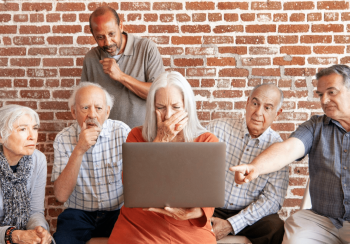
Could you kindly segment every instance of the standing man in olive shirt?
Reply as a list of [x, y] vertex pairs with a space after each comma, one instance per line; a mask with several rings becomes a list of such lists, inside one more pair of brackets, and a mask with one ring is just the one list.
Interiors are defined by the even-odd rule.
[[155, 43], [145, 38], [142, 38], [123, 32], [123, 24], [115, 10], [107, 6], [103, 6], [96, 9], [90, 16], [90, 30], [98, 45], [87, 53], [84, 59], [81, 81], [86, 81], [95, 82], [99, 84], [115, 97], [115, 105], [111, 111], [110, 116], [111, 119], [123, 121], [132, 128], [143, 124], [145, 116], [145, 100], [148, 94], [149, 88], [156, 77], [165, 71], [163, 65], [162, 59]]

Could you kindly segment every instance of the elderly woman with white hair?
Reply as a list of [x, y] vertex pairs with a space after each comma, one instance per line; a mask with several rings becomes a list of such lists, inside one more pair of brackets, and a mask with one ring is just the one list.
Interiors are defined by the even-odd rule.
[[[196, 106], [193, 92], [188, 82], [180, 73], [172, 71], [163, 73], [153, 82], [148, 94], [146, 106], [146, 118], [143, 127], [137, 127], [132, 129], [127, 138], [126, 142], [217, 142], [218, 140], [215, 136], [204, 129], [199, 122], [196, 111]], [[215, 235], [211, 230], [210, 219], [215, 208], [188, 208], [190, 209], [165, 207], [164, 209], [158, 208], [150, 208], [146, 209], [136, 208], [127, 208], [123, 206], [108, 243], [150, 243], [155, 244], [176, 243], [189, 244], [196, 243], [207, 244], [216, 243]]]
[[31, 243], [50, 244], [52, 239], [50, 234], [47, 230], [49, 228], [44, 216], [44, 203], [46, 180], [47, 168], [46, 157], [40, 151], [36, 150], [39, 124], [40, 124], [38, 114], [30, 108], [17, 105], [8, 105], [0, 108], [0, 244], [4, 243], [8, 244], [15, 243], [24, 244]]

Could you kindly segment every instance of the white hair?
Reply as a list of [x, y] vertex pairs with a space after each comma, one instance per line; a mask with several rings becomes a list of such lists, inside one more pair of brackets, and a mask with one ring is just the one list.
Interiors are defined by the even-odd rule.
[[146, 108], [146, 117], [143, 126], [142, 134], [144, 139], [150, 142], [154, 140], [157, 134], [157, 121], [155, 109], [155, 97], [156, 93], [160, 88], [164, 88], [170, 86], [174, 86], [180, 89], [182, 93], [184, 101], [184, 109], [188, 114], [188, 120], [186, 126], [183, 128], [184, 138], [186, 142], [190, 142], [197, 137], [207, 131], [200, 123], [197, 114], [196, 109], [196, 105], [193, 92], [191, 87], [187, 80], [178, 72], [174, 71], [167, 71], [158, 76], [154, 81], [151, 86], [147, 97]]
[[114, 97], [107, 92], [102, 86], [96, 83], [90, 82], [80, 82], [80, 84], [73, 89], [73, 92], [68, 101], [68, 106], [70, 110], [72, 106], [75, 106], [76, 102], [76, 95], [78, 91], [82, 88], [90, 86], [94, 86], [99, 88], [103, 90], [105, 94], [107, 106], [109, 106], [111, 111], [114, 103]]
[[277, 113], [278, 111], [282, 106], [283, 104], [284, 96], [282, 90], [273, 83], [262, 83], [264, 84], [260, 84], [254, 87], [252, 91], [250, 92], [249, 99], [251, 99], [251, 97], [255, 90], [259, 88], [259, 87], [266, 86], [273, 86], [277, 88], [279, 90], [280, 94], [280, 100], [276, 110]]
[[13, 129], [14, 122], [22, 116], [25, 115], [29, 115], [34, 120], [35, 120], [38, 125], [40, 125], [40, 122], [38, 114], [32, 109], [28, 107], [17, 105], [6, 105], [1, 108], [0, 109], [0, 135], [2, 139], [3, 144], [5, 144], [8, 138], [11, 134]]

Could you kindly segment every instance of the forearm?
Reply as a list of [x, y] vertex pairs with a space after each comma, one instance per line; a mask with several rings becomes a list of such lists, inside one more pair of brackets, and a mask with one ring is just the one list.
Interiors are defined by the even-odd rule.
[[44, 215], [41, 213], [36, 213], [31, 216], [26, 226], [26, 227], [27, 230], [31, 229], [35, 229], [35, 227], [40, 226], [49, 231], [49, 227]]
[[122, 79], [119, 80], [120, 84], [121, 83], [127, 88], [138, 96], [143, 99], [146, 99], [151, 85], [153, 83], [142, 82], [128, 75], [124, 74]]
[[54, 192], [55, 196], [58, 201], [63, 202], [67, 201], [67, 200], [73, 191], [77, 181], [77, 179], [81, 165], [84, 153], [83, 153], [76, 147], [73, 151], [66, 166], [60, 175], [54, 183]]

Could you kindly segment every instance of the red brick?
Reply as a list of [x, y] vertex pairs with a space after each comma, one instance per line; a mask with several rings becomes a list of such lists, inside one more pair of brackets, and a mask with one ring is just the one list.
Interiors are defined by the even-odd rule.
[[226, 53], [237, 54], [242, 55], [247, 54], [247, 47], [241, 46], [243, 47], [235, 47], [231, 46], [227, 46], [225, 47], [218, 47], [219, 54], [220, 53]]
[[15, 23], [16, 22], [28, 22], [28, 15], [26, 14], [15, 14], [13, 19]]
[[243, 32], [244, 30], [242, 25], [219, 25], [217, 26], [213, 29], [214, 34], [215, 33], [222, 33], [239, 32]]
[[211, 118], [212, 120], [222, 118], [232, 118], [237, 119], [242, 118], [242, 114], [241, 113], [233, 112], [218, 112], [214, 111], [213, 113], [212, 111]]
[[285, 66], [286, 65], [305, 65], [305, 58], [303, 57], [292, 57], [292, 59], [291, 61], [287, 61], [283, 58], [285, 57], [277, 57], [273, 58], [273, 65]]
[[338, 21], [339, 19], [339, 13], [333, 12], [329, 13], [325, 13], [324, 16], [324, 20], [327, 21]]
[[311, 54], [311, 47], [309, 46], [281, 46], [280, 51], [280, 53], [293, 54], [297, 54], [302, 55]]
[[74, 62], [72, 58], [44, 58], [43, 61], [43, 66], [53, 67], [64, 66], [73, 66], [74, 64]]
[[215, 76], [216, 74], [216, 69], [214, 68], [189, 68], [187, 69], [186, 70], [186, 75], [189, 76], [202, 76], [200, 77], [207, 76]]
[[282, 107], [283, 110], [288, 110], [295, 109], [296, 107], [296, 106], [295, 102], [291, 101], [284, 101]]
[[198, 119], [201, 120], [210, 120], [210, 112], [197, 112]]
[[306, 80], [304, 79], [299, 79], [295, 81], [295, 87], [298, 88], [306, 88], [307, 86]]
[[61, 20], [60, 15], [59, 13], [49, 13], [51, 14], [47, 14], [46, 17], [46, 21], [49, 22], [57, 22]]
[[298, 91], [286, 90], [288, 91], [283, 91], [284, 97], [287, 98], [307, 98], [308, 96], [308, 91], [306, 90], [302, 91]]
[[344, 21], [349, 21], [350, 19], [350, 12], [342, 12], [341, 15], [341, 20]]
[[186, 55], [213, 55], [215, 51], [214, 48], [210, 47], [211, 48], [203, 47], [186, 47], [185, 51]]
[[51, 47], [53, 48], [29, 48], [28, 53], [30, 55], [56, 55], [57, 53], [57, 48], [55, 47]]
[[312, 76], [316, 74], [316, 69], [314, 68], [285, 68], [285, 75], [290, 76]]
[[37, 102], [33, 101], [8, 101], [7, 100], [6, 105], [13, 104], [17, 104], [23, 106], [29, 107], [33, 109], [37, 109]]
[[185, 5], [186, 10], [214, 10], [215, 8], [215, 3], [213, 2], [186, 2], [186, 7]]
[[160, 21], [163, 22], [172, 22], [174, 19], [174, 15], [172, 14], [161, 14], [160, 17]]
[[9, 14], [0, 14], [0, 22], [9, 22], [11, 19], [11, 15]]
[[302, 199], [300, 199], [288, 198], [287, 200], [286, 198], [283, 204], [283, 207], [297, 207], [301, 205]]
[[55, 114], [57, 119], [62, 120], [74, 120], [74, 118], [72, 116], [71, 112], [56, 112]]
[[144, 17], [144, 21], [149, 22], [156, 22], [158, 19], [158, 15], [156, 14], [145, 14]]
[[8, 58], [0, 58], [0, 66], [7, 66], [8, 64]]
[[246, 22], [250, 21], [254, 21], [255, 19], [255, 13], [244, 13], [240, 15], [241, 20], [244, 21], [248, 21]]
[[192, 22], [202, 22], [206, 21], [206, 13], [193, 13], [192, 16]]
[[287, 22], [288, 20], [288, 14], [282, 13], [277, 13], [273, 15], [273, 21], [276, 22]]
[[44, 22], [44, 15], [42, 14], [30, 14], [30, 22]]
[[223, 44], [232, 43], [234, 42], [234, 38], [231, 36], [204, 36], [203, 39], [203, 44]]
[[227, 22], [234, 22], [238, 21], [238, 14], [234, 13], [230, 14], [232, 13], [225, 13], [224, 16], [224, 20]]
[[70, 25], [72, 26], [66, 25], [61, 25], [59, 26], [53, 26], [52, 31], [54, 33], [65, 33], [72, 34], [77, 33], [82, 31], [82, 29], [80, 25]]
[[67, 77], [72, 77], [70, 76], [80, 77], [82, 72], [82, 69], [80, 68], [60, 68], [59, 70], [61, 78], [62, 76]]
[[76, 20], [76, 14], [63, 14], [62, 16], [62, 20], [65, 22], [75, 22]]
[[289, 180], [289, 185], [292, 186], [305, 186], [307, 182], [308, 178], [294, 177], [290, 177]]
[[295, 125], [292, 123], [274, 123], [271, 125], [271, 129], [275, 130], [276, 131], [294, 131], [295, 129]]
[[280, 76], [280, 69], [278, 68], [253, 68], [252, 71], [252, 75], [257, 76]]
[[246, 82], [245, 79], [232, 79], [231, 86], [234, 87], [245, 87]]
[[172, 2], [157, 2], [153, 3], [153, 10], [182, 10], [183, 8], [183, 7], [182, 3]]
[[151, 10], [149, 2], [121, 2], [121, 6], [120, 9], [124, 11], [147, 11]]
[[25, 76], [25, 70], [23, 69], [0, 69], [0, 77], [21, 77]]
[[284, 3], [283, 8], [285, 10], [310, 10], [315, 9], [315, 6], [313, 2], [311, 1], [307, 1], [303, 2], [288, 2]]
[[52, 45], [69, 44], [73, 44], [73, 37], [71, 36], [50, 36], [52, 37], [47, 37], [47, 39], [48, 43]]
[[247, 25], [245, 29], [246, 32], [249, 33], [261, 33], [276, 32], [276, 25]]
[[15, 79], [14, 82], [14, 86], [17, 87], [26, 87], [28, 86], [28, 82], [27, 79]]
[[85, 13], [81, 13], [80, 15], [79, 13], [79, 21], [82, 22], [89, 22], [89, 20], [90, 14]]
[[57, 70], [55, 69], [43, 69], [37, 68], [39, 69], [28, 69], [27, 72], [27, 76], [32, 77], [53, 77], [57, 76]]
[[70, 11], [85, 11], [85, 4], [83, 3], [60, 3], [58, 2], [56, 7], [56, 11], [65, 11], [63, 12]]
[[214, 87], [215, 85], [215, 80], [213, 79], [202, 79], [201, 83], [201, 87]]
[[58, 87], [59, 85], [59, 80], [53, 79], [47, 79], [46, 82], [46, 86], [49, 87]]
[[68, 110], [68, 102], [48, 101], [50, 102], [40, 102], [40, 108], [42, 109], [59, 110]]
[[211, 22], [222, 21], [222, 14], [220, 13], [208, 13], [208, 20]]
[[11, 79], [0, 79], [0, 87], [2, 88], [6, 88], [4, 87], [8, 88], [11, 88], [12, 86], [12, 84]]
[[218, 9], [221, 10], [233, 10], [237, 9], [244, 10], [248, 10], [249, 8], [248, 2], [219, 2], [218, 5]]
[[112, 2], [108, 3], [104, 2], [92, 2], [94, 3], [89, 3], [87, 7], [89, 11], [93, 11], [97, 8], [103, 6], [108, 6], [116, 10], [120, 9], [119, 8], [118, 3], [116, 2]]
[[170, 66], [171, 64], [170, 58], [162, 58], [163, 64], [165, 66]]
[[129, 33], [142, 33], [146, 32], [146, 26], [144, 25], [124, 25], [124, 31], [128, 32]]
[[307, 16], [307, 20], [308, 22], [321, 21], [322, 19], [322, 14], [320, 13], [309, 13]]
[[272, 18], [270, 13], [258, 13], [257, 16], [257, 21], [260, 22], [269, 22], [273, 19]]
[[191, 17], [187, 14], [177, 14], [176, 16], [176, 20], [179, 22], [187, 22], [191, 21]]
[[[230, 85], [230, 80], [228, 79], [217, 79], [217, 88], [230, 88], [231, 84]], [[236, 85], [238, 86], [235, 86], [234, 81], [233, 79], [232, 82], [232, 86], [238, 87], [240, 86]], [[245, 79], [241, 79], [239, 80], [244, 80], [245, 82]]]
[[300, 196], [302, 197], [304, 195], [305, 191], [305, 189], [303, 188], [293, 188], [295, 189], [291, 189], [291, 193], [295, 196]]
[[44, 80], [40, 79], [30, 79], [29, 82], [30, 87], [43, 87], [44, 83]]
[[73, 87], [75, 83], [74, 84], [74, 79], [62, 79], [61, 82], [61, 87]]
[[22, 47], [20, 48], [12, 47], [10, 48], [0, 48], [0, 56], [22, 56], [26, 54], [26, 48], [22, 48]]
[[20, 34], [42, 34], [49, 33], [50, 31], [50, 26], [20, 26], [20, 31], [19, 29]]
[[184, 33], [210, 33], [211, 31], [211, 29], [209, 25], [185, 25], [181, 26], [181, 31]]
[[350, 43], [350, 35], [338, 35], [334, 36], [334, 42], [337, 43]]
[[40, 45], [45, 44], [44, 37], [42, 36], [15, 36], [13, 39], [13, 43], [16, 45]]
[[263, 36], [237, 36], [236, 39], [236, 44], [265, 44], [265, 37]]
[[179, 55], [183, 54], [184, 51], [182, 47], [158, 47], [158, 49], [161, 55]]
[[305, 20], [305, 14], [303, 13], [292, 13], [290, 17], [290, 21], [293, 22], [304, 22]]
[[11, 26], [5, 25], [7, 26], [0, 26], [0, 33], [3, 34], [16, 34], [17, 32], [17, 26], [13, 25]]
[[241, 90], [215, 90], [213, 93], [214, 98], [231, 98], [242, 97], [243, 93]]
[[211, 102], [203, 101], [203, 109], [208, 110], [220, 109], [221, 110], [231, 110], [233, 109], [233, 105], [232, 102], [220, 102], [222, 101], [215, 102]]
[[192, 87], [199, 87], [200, 83], [199, 79], [187, 79], [187, 80], [191, 86]]
[[308, 58], [308, 62], [309, 64], [320, 65], [331, 65], [339, 63], [337, 61], [337, 57], [310, 57]]
[[235, 58], [234, 57], [230, 57], [214, 58], [209, 58], [208, 56], [207, 61], [207, 66], [235, 66], [236, 64]]
[[[18, 98], [18, 93], [17, 91], [9, 90], [0, 90], [0, 99], [11, 99]], [[1, 68], [0, 70], [0, 75], [1, 73]]]
[[71, 90], [55, 90], [54, 92], [53, 90], [52, 96], [53, 94], [53, 98], [66, 99], [67, 99], [71, 96], [72, 92]]
[[344, 30], [344, 25], [340, 24], [319, 24], [317, 25], [312, 25], [312, 29], [311, 27], [312, 32], [343, 32]]
[[96, 43], [95, 38], [94, 40], [93, 36], [79, 36], [77, 39], [77, 44], [86, 45], [92, 45]]
[[298, 36], [268, 36], [268, 43], [271, 44], [293, 44], [298, 43]]
[[11, 66], [39, 66], [41, 61], [40, 58], [12, 58], [10, 61]]
[[242, 65], [245, 66], [258, 66], [271, 65], [271, 63], [270, 58], [254, 58], [250, 57], [252, 58], [241, 58]]
[[319, 1], [321, 2], [317, 2], [317, 9], [334, 10], [340, 10], [349, 9], [349, 3], [346, 1]]
[[279, 25], [278, 32], [281, 33], [295, 33], [308, 32], [309, 30], [309, 25]]
[[52, 9], [52, 3], [29, 3], [27, 2], [22, 4], [22, 11], [31, 11], [35, 12], [42, 11], [51, 11]]
[[76, 56], [82, 55], [82, 56], [86, 54], [90, 49], [85, 47], [61, 47], [63, 48], [59, 48], [59, 54], [63, 56], [67, 56], [78, 55]]
[[314, 46], [313, 49], [314, 53], [319, 54], [343, 54], [344, 52], [345, 47], [343, 46]]
[[350, 57], [343, 57], [345, 58], [341, 58], [340, 61], [341, 64], [350, 64]]
[[157, 44], [169, 44], [169, 40], [170, 40], [169, 36], [144, 36], [144, 38], [147, 38], [151, 40]]
[[250, 72], [246, 69], [240, 68], [227, 68], [225, 69], [221, 69], [219, 72], [219, 77], [248, 77], [249, 73]]
[[277, 47], [261, 47], [255, 46], [257, 47], [252, 46], [250, 47], [249, 48], [249, 54], [254, 55], [268, 55], [277, 54], [278, 52], [278, 51]]
[[204, 63], [203, 58], [175, 58], [174, 61], [174, 65], [177, 66], [203, 66]]
[[280, 2], [274, 1], [275, 2], [269, 1], [267, 2], [252, 2], [251, 5], [251, 9], [254, 10], [281, 10], [282, 7]]
[[46, 99], [50, 98], [50, 92], [47, 90], [21, 90], [20, 92], [20, 96], [23, 98], [27, 98], [42, 99]]
[[305, 176], [309, 175], [309, 172], [308, 167], [295, 167], [293, 172], [295, 173], [293, 174], [307, 175]]
[[148, 26], [149, 33], [178, 33], [179, 31], [179, 30], [178, 26], [174, 25], [152, 25]]
[[12, 45], [11, 38], [9, 37], [3, 37], [3, 41], [4, 45], [8, 45], [6, 46]]
[[300, 37], [300, 42], [303, 43], [331, 43], [332, 41], [332, 36], [328, 35], [329, 36], [323, 35], [304, 35]]

